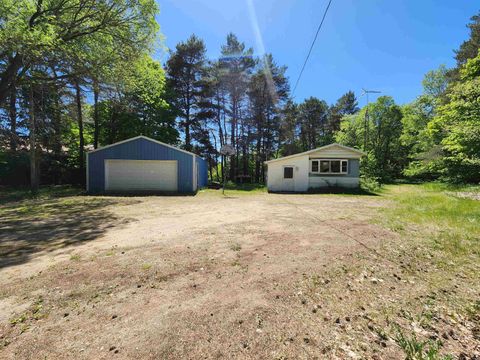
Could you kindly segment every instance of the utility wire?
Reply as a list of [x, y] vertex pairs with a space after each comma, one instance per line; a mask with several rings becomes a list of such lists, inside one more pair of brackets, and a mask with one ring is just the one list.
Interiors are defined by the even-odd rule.
[[315, 43], [319, 33], [321, 29], [330, 6], [333, 0], [329, 0], [329, 2], [326, 8], [321, 21], [317, 29], [315, 36], [311, 45], [308, 53], [306, 57], [300, 73], [295, 84], [292, 94], [292, 98], [298, 85], [304, 70], [310, 56]]

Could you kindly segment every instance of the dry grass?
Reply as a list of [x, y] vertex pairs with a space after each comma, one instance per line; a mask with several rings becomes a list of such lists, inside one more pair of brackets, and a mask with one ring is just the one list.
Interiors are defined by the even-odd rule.
[[[21, 264], [3, 267], [1, 274], [0, 304], [11, 304], [0, 313], [0, 357], [5, 358], [126, 358], [314, 358], [441, 359], [446, 356], [472, 356], [478, 353], [480, 306], [478, 302], [479, 286], [478, 245], [474, 224], [469, 229], [471, 238], [465, 240], [461, 220], [467, 213], [473, 223], [478, 220], [477, 206], [449, 196], [444, 189], [414, 186], [391, 186], [378, 196], [344, 195], [273, 195], [254, 190], [246, 196], [238, 190], [224, 198], [216, 191], [205, 191], [194, 197], [98, 198], [74, 198], [82, 201], [114, 201], [103, 208], [116, 223], [93, 239], [45, 254], [40, 248]], [[53, 242], [64, 242], [69, 233], [59, 233]], [[456, 206], [452, 213], [441, 211]]]

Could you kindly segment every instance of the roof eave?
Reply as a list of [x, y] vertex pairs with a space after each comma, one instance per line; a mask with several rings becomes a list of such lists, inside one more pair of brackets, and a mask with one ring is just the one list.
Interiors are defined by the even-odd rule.
[[301, 153], [295, 154], [288, 156], [270, 160], [269, 161], [265, 161], [264, 164], [266, 164], [275, 162], [300, 156], [308, 155], [314, 152], [322, 150], [329, 148], [333, 146], [338, 146], [345, 149], [356, 153], [362, 156], [367, 155], [363, 151], [343, 145], [337, 143], [333, 143], [328, 145], [327, 145], [314, 149], [306, 151]]
[[111, 144], [102, 147], [97, 149], [96, 149], [86, 152], [90, 154], [95, 152], [104, 150], [111, 147], [125, 143], [136, 140], [141, 138], [158, 144], [161, 145], [168, 147], [181, 152], [189, 154], [189, 155], [201, 157], [196, 154], [193, 153], [179, 148], [148, 137], [143, 135], [140, 135]]

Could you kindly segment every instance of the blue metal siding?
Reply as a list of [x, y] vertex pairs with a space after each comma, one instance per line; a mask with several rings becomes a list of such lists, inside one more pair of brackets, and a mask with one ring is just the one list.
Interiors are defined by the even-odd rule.
[[108, 148], [88, 154], [88, 171], [89, 191], [92, 193], [100, 193], [105, 191], [105, 168], [104, 163], [106, 159], [144, 160], [177, 160], [177, 166], [178, 192], [183, 193], [188, 193], [193, 192], [193, 156], [189, 154], [163, 145], [144, 138], [140, 138], [115, 145]]
[[196, 158], [198, 170], [198, 188], [202, 188], [207, 186], [208, 184], [208, 165], [206, 160], [197, 156]]

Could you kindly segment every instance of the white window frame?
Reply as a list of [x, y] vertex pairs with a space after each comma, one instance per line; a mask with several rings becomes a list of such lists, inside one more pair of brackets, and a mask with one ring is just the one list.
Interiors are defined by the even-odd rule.
[[[343, 175], [348, 174], [349, 164], [349, 163], [348, 159], [334, 159], [317, 158], [313, 159], [310, 159], [310, 173], [316, 174]], [[340, 172], [332, 172], [331, 169], [331, 162], [333, 161], [340, 161]], [[329, 163], [329, 171], [327, 172], [322, 172], [320, 171], [321, 167], [321, 162], [324, 161], [328, 161]], [[315, 161], [319, 162], [318, 163], [318, 171], [314, 172], [312, 170], [312, 163]], [[347, 165], [346, 170], [347, 171], [343, 171], [343, 166], [342, 166], [345, 161]]]

